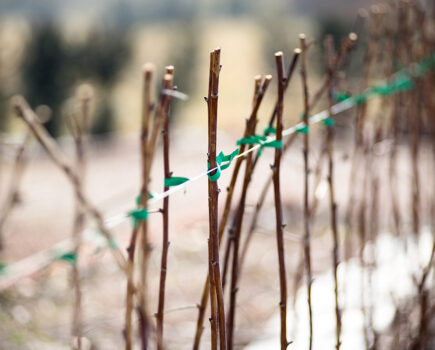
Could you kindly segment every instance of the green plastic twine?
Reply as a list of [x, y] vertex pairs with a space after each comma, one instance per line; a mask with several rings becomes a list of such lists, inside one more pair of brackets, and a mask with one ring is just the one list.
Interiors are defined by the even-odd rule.
[[371, 88], [371, 92], [383, 96], [389, 96], [395, 94], [399, 92], [412, 90], [415, 86], [413, 80], [407, 75], [402, 73], [394, 80], [390, 84], [377, 85]]
[[334, 94], [334, 98], [337, 102], [341, 102], [351, 97], [350, 96], [348, 93], [342, 92], [335, 92]]
[[267, 138], [268, 137], [257, 135], [253, 135], [246, 137], [242, 138], [237, 141], [237, 145], [245, 144], [250, 145], [260, 144], [260, 148], [259, 150], [258, 155], [259, 157], [262, 153], [262, 149], [265, 147], [276, 148], [282, 148], [282, 142], [283, 141], [273, 140], [266, 142]]
[[266, 127], [263, 132], [264, 135], [275, 134], [276, 134], [276, 128], [270, 125]]
[[128, 213], [128, 216], [132, 218], [133, 226], [135, 228], [137, 228], [140, 221], [144, 221], [147, 220], [148, 216], [148, 212], [147, 210], [142, 208], [138, 208]]
[[[118, 246], [114, 238], [110, 236], [108, 240], [108, 246], [113, 250], [119, 249], [118, 248]], [[99, 246], [94, 252], [94, 254], [96, 254], [103, 250]], [[100, 229], [95, 230], [101, 235], [104, 236], [104, 234], [102, 230]], [[130, 216], [130, 213], [127, 215]]]
[[273, 141], [266, 142], [261, 144], [260, 147], [258, 154], [258, 157], [261, 156], [263, 148], [266, 147], [280, 149], [282, 149], [282, 141], [280, 140], [271, 140]]
[[266, 140], [267, 140], [267, 137], [265, 136], [255, 135], [251, 135], [251, 136], [240, 138], [242, 139], [237, 140], [236, 144], [238, 145], [238, 146], [243, 144], [248, 145], [260, 144]]
[[362, 94], [356, 95], [353, 97], [353, 99], [356, 105], [360, 105], [365, 103], [367, 101], [367, 97], [363, 92]]
[[431, 70], [435, 70], [435, 52], [427, 58], [421, 61], [420, 62], [417, 66], [417, 69], [416, 76], [419, 77], [431, 71]]
[[[303, 122], [305, 118], [305, 112], [301, 112], [300, 117], [300, 118]], [[313, 116], [311, 115], [309, 115], [309, 118]]]
[[119, 249], [118, 248], [118, 246], [116, 242], [113, 238], [114, 237], [110, 237], [109, 242], [109, 247], [113, 250]]
[[309, 133], [309, 126], [307, 125], [303, 125], [298, 127], [297, 126], [296, 131], [297, 133], [301, 133], [305, 134]]
[[75, 252], [70, 252], [63, 254], [56, 258], [56, 260], [62, 260], [69, 263], [74, 264], [77, 262], [77, 256]]
[[335, 123], [334, 119], [333, 119], [330, 117], [327, 118], [322, 120], [322, 122], [325, 126], [330, 127], [332, 127], [334, 124]]
[[5, 273], [5, 269], [6, 271], [7, 265], [4, 263], [0, 262], [0, 275], [4, 275]]
[[[136, 198], [136, 204], [139, 205], [141, 204], [141, 199], [142, 195], [140, 193]], [[150, 199], [154, 198], [153, 194], [149, 193], [148, 194], [148, 199]]]
[[165, 178], [164, 181], [164, 187], [171, 187], [180, 185], [188, 181], [189, 181], [189, 179], [185, 177], [172, 177], [168, 178]]
[[[217, 181], [220, 177], [221, 173], [221, 171], [227, 169], [231, 164], [234, 158], [238, 155], [239, 151], [239, 149], [235, 149], [232, 153], [228, 155], [224, 155], [224, 153], [220, 152], [218, 156], [216, 158], [217, 168], [215, 174], [212, 175], [208, 174], [209, 179], [213, 182]], [[208, 162], [208, 169], [210, 169], [210, 166]]]

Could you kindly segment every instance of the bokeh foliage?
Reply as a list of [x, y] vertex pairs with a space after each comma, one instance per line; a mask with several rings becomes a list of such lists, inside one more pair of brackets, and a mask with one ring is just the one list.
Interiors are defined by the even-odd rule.
[[[101, 86], [102, 101], [109, 101], [108, 97], [123, 68], [128, 64], [131, 51], [127, 33], [119, 28], [93, 28], [84, 41], [74, 44], [67, 44], [62, 36], [61, 32], [53, 22], [44, 22], [43, 24], [33, 25], [32, 34], [24, 54], [22, 76], [25, 95], [32, 106], [43, 104], [49, 105], [53, 111], [53, 118], [47, 125], [48, 131], [53, 135], [58, 136], [62, 129], [61, 105], [73, 93], [72, 89], [81, 81], [90, 80]], [[110, 104], [106, 103], [104, 107], [98, 110], [95, 123], [90, 130], [97, 133], [107, 132], [113, 130], [113, 112]]]

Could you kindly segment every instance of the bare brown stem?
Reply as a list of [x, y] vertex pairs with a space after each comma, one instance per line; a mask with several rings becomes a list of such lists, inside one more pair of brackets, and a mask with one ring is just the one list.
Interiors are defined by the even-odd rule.
[[[219, 191], [217, 181], [211, 181], [210, 178], [208, 182], [209, 204], [209, 238], [210, 250], [209, 263], [210, 269], [209, 274], [214, 283], [210, 289], [212, 298], [216, 296], [217, 315], [218, 319], [214, 319], [215, 325], [212, 324], [212, 331], [218, 333], [219, 339], [220, 349], [226, 349], [227, 345], [224, 304], [220, 270], [219, 253], [218, 214], [218, 199]], [[210, 65], [209, 90], [207, 99], [208, 109], [208, 132], [209, 136], [208, 149], [208, 160], [211, 169], [217, 166], [216, 160], [217, 129], [218, 94], [220, 66], [220, 49], [215, 49], [210, 54]]]
[[[345, 224], [346, 228], [345, 241], [345, 258], [349, 258], [351, 253], [351, 239], [354, 228], [353, 224], [354, 220], [357, 197], [357, 190], [358, 186], [356, 186], [359, 176], [358, 177], [364, 145], [365, 122], [367, 111], [367, 104], [362, 104], [357, 106], [356, 115], [355, 135], [350, 176], [349, 185], [349, 196], [345, 216]], [[363, 75], [361, 90], [362, 92], [368, 87], [376, 52], [378, 33], [378, 28], [377, 23], [373, 23], [370, 28], [370, 35], [364, 62]]]
[[[277, 251], [278, 255], [280, 288], [280, 301], [279, 305], [280, 309], [280, 338], [281, 350], [285, 350], [289, 344], [287, 340], [287, 289], [284, 240], [283, 235], [283, 213], [280, 188], [280, 165], [282, 154], [282, 150], [278, 148], [275, 151], [274, 163], [272, 167], [273, 175], [276, 221]], [[277, 70], [278, 94], [278, 100], [276, 132], [276, 140], [281, 142], [282, 138], [283, 122], [284, 77], [283, 56], [282, 52], [277, 52], [275, 55]]]
[[[273, 172], [266, 181], [260, 193], [259, 199], [255, 206], [254, 213], [251, 220], [241, 252], [239, 267], [239, 275], [241, 274], [241, 270], [246, 258], [247, 251], [257, 224], [260, 211], [263, 206], [266, 197], [269, 189], [272, 184], [273, 176]], [[284, 155], [288, 148], [289, 149], [293, 142], [296, 138], [296, 134], [292, 134], [287, 140], [283, 147], [282, 152]]]
[[[224, 207], [219, 225], [219, 244], [221, 244], [227, 221], [230, 213], [233, 195], [236, 183], [242, 163], [244, 159], [241, 157], [236, 159], [229, 186], [227, 188], [227, 194]], [[203, 327], [209, 292], [209, 276], [207, 276], [204, 286], [200, 304], [198, 306], [198, 316], [196, 330], [194, 340], [193, 349], [198, 350], [199, 348]], [[255, 102], [252, 108], [251, 115], [256, 114], [262, 100], [257, 97], [257, 78], [256, 76], [254, 88], [254, 96]], [[247, 145], [242, 144], [239, 149], [239, 153], [243, 153]], [[223, 271], [222, 284], [224, 288], [225, 282], [225, 274]], [[248, 136], [247, 128], [245, 128], [243, 138]], [[263, 95], [265, 92], [264, 88]]]
[[[124, 334], [126, 345], [126, 350], [131, 350], [133, 347], [133, 341], [132, 337], [133, 333], [133, 324], [132, 315], [134, 307], [134, 296], [135, 292], [134, 273], [135, 259], [136, 245], [138, 238], [139, 226], [133, 227], [128, 248], [127, 249], [128, 254], [127, 271], [127, 283], [126, 300], [125, 329]], [[141, 140], [142, 177], [144, 182], [147, 175], [146, 158], [148, 142], [148, 133], [150, 121], [151, 107], [151, 92], [154, 67], [148, 64], [144, 66], [143, 73], [143, 95], [141, 135], [140, 142]], [[147, 202], [142, 197], [141, 200], [145, 206]], [[147, 193], [147, 189], [145, 185], [145, 193]]]
[[[79, 200], [76, 198], [75, 219], [73, 229], [74, 251], [76, 261], [72, 267], [72, 278], [74, 290], [74, 304], [72, 321], [73, 349], [80, 350], [82, 346], [81, 342], [82, 332], [81, 307], [82, 303], [82, 296], [79, 266], [79, 262], [81, 239], [81, 232], [85, 229], [86, 221], [85, 213]], [[91, 96], [90, 88], [86, 86], [81, 86], [79, 90], [79, 98], [80, 113], [76, 121], [74, 119], [75, 129], [75, 134], [73, 134], [75, 143], [75, 158], [77, 172], [79, 181], [78, 185], [83, 192], [86, 172], [85, 149], [83, 140], [86, 132], [89, 112], [89, 104]]]
[[434, 258], [435, 254], [435, 241], [432, 245], [431, 253], [428, 262], [423, 269], [420, 280], [419, 279], [417, 287], [418, 291], [418, 298], [420, 315], [420, 319], [417, 336], [413, 342], [410, 350], [422, 350], [426, 349], [427, 341], [428, 343], [429, 333], [430, 329], [429, 329], [431, 310], [432, 309], [429, 292], [425, 285], [430, 272], [433, 267]]
[[[296, 67], [301, 51], [299, 48], [295, 48], [293, 52], [293, 56], [288, 68], [284, 84], [284, 94], [288, 87]], [[269, 126], [271, 126], [274, 124], [275, 120], [278, 110], [278, 100], [277, 100], [273, 111], [269, 120]]]
[[118, 247], [113, 245], [113, 239], [111, 233], [107, 228], [102, 215], [99, 211], [88, 199], [78, 185], [80, 180], [69, 161], [59, 148], [53, 139], [37, 120], [37, 116], [22, 97], [18, 96], [13, 98], [12, 103], [17, 114], [27, 125], [55, 165], [63, 171], [72, 184], [77, 197], [84, 209], [89, 215], [93, 217], [99, 230], [107, 241], [111, 249], [110, 250], [120, 268], [125, 272], [125, 258], [124, 256]]
[[340, 67], [346, 59], [353, 48], [358, 37], [355, 33], [350, 33], [343, 41], [337, 58], [334, 64], [334, 67], [331, 75], [327, 75], [325, 79], [319, 89], [314, 94], [312, 99], [309, 105], [311, 111], [314, 108], [321, 99], [321, 98], [328, 89], [328, 87], [338, 71]]
[[[152, 165], [159, 135], [166, 116], [168, 112], [169, 104], [171, 99], [168, 94], [161, 93], [155, 119], [150, 137], [148, 140], [148, 131], [149, 125], [142, 130], [143, 140], [142, 149], [144, 153], [143, 157], [144, 161], [143, 174], [143, 179], [141, 195], [141, 205], [143, 209], [148, 210], [148, 187], [150, 180]], [[150, 324], [148, 317], [147, 294], [147, 273], [148, 261], [150, 249], [148, 241], [148, 224], [146, 220], [139, 222], [139, 231], [142, 235], [142, 247], [141, 245], [142, 261], [140, 275], [139, 313], [142, 348], [144, 350], [148, 348], [148, 343]], [[144, 95], [144, 112], [143, 116], [144, 122], [149, 121], [151, 108], [151, 99], [150, 95], [151, 87], [146, 84]], [[165, 74], [162, 85], [164, 90], [172, 90], [173, 77], [172, 74]], [[145, 73], [145, 80], [147, 83], [147, 70]]]
[[0, 213], [0, 253], [4, 248], [4, 228], [8, 218], [10, 214], [19, 202], [19, 189], [21, 182], [22, 177], [24, 173], [26, 166], [26, 161], [25, 154], [30, 144], [32, 137], [32, 133], [29, 131], [27, 131], [22, 142], [18, 148], [15, 154], [14, 161], [14, 165], [11, 174], [11, 183], [5, 196], [5, 201], [2, 206], [2, 209]]
[[[236, 301], [236, 297], [238, 289], [239, 269], [239, 246], [246, 200], [247, 193], [253, 172], [252, 162], [253, 158], [252, 152], [247, 155], [246, 162], [245, 171], [241, 194], [235, 217], [231, 229], [232, 235], [229, 239], [229, 242], [232, 242], [233, 246], [232, 269], [230, 295], [230, 303], [227, 323], [228, 331], [228, 348], [229, 350], [234, 348], [234, 335], [235, 323]], [[255, 131], [257, 122], [257, 115], [256, 111], [250, 117], [247, 124], [248, 135], [255, 135]], [[260, 103], [269, 84], [273, 76], [267, 75], [257, 95], [258, 104]]]
[[[312, 350], [313, 326], [313, 321], [311, 297], [312, 277], [311, 266], [310, 217], [309, 194], [309, 132], [306, 132], [303, 136], [304, 179], [304, 241], [305, 263], [307, 290], [307, 299], [309, 314], [309, 350]], [[307, 71], [306, 73], [307, 57], [306, 38], [304, 34], [300, 34], [299, 36], [301, 51], [302, 49], [301, 68], [301, 73], [304, 101], [304, 108], [303, 121], [306, 127], [309, 127], [309, 98], [307, 82]]]
[[[165, 293], [167, 266], [167, 260], [169, 244], [169, 197], [165, 197], [163, 204], [163, 226], [162, 249], [161, 261], [160, 278], [159, 288], [158, 309], [156, 314], [157, 324], [157, 349], [162, 350], [163, 348], [163, 333], [164, 315]], [[170, 109], [168, 104], [163, 127], [163, 146], [164, 168], [164, 174], [165, 178], [170, 178], [171, 176], [169, 154], [169, 149], [170, 143], [169, 139], [170, 123]], [[168, 66], [165, 73], [173, 75], [174, 71], [174, 66]], [[166, 191], [170, 188], [164, 186], [164, 191]]]
[[[336, 323], [336, 349], [339, 350], [341, 345], [341, 311], [339, 301], [338, 269], [339, 261], [339, 243], [337, 217], [337, 204], [335, 200], [334, 179], [334, 130], [332, 126], [326, 127], [327, 141], [328, 167], [328, 180], [330, 196], [330, 211], [331, 229], [333, 242], [332, 257], [332, 264], [334, 280], [335, 311]], [[331, 77], [334, 67], [335, 55], [332, 36], [327, 36], [325, 39], [326, 63], [327, 72]], [[329, 115], [332, 115], [331, 108], [333, 104], [334, 83], [334, 79], [331, 79], [328, 89], [328, 111]]]

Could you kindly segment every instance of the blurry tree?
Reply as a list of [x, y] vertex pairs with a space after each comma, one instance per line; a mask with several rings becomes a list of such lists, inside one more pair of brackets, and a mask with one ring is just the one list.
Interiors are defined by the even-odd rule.
[[6, 131], [7, 123], [7, 107], [6, 109], [7, 104], [6, 97], [3, 91], [3, 83], [0, 79], [0, 132], [4, 132]]
[[97, 109], [97, 113], [95, 121], [91, 128], [91, 132], [99, 134], [106, 133], [113, 130], [114, 126], [114, 119], [113, 106], [111, 105], [109, 96], [123, 69], [129, 61], [131, 54], [131, 50], [130, 45], [127, 39], [127, 31], [120, 28], [96, 28], [91, 31], [87, 40], [75, 51], [76, 73], [79, 79], [90, 79], [98, 83], [102, 89], [103, 97], [101, 101], [103, 105]]
[[[62, 118], [60, 114], [61, 106], [70, 93], [72, 88], [81, 80], [91, 80], [97, 83], [102, 89], [102, 103], [109, 101], [108, 96], [117, 80], [122, 69], [128, 62], [130, 55], [130, 47], [125, 30], [118, 30], [114, 28], [97, 28], [92, 30], [84, 42], [69, 47], [65, 44], [58, 28], [51, 22], [46, 22], [42, 25], [33, 26], [32, 36], [24, 54], [24, 61], [22, 74], [25, 94], [31, 105], [45, 104], [50, 106], [53, 111], [53, 117], [47, 125], [47, 129], [51, 134], [57, 136], [61, 132]], [[108, 105], [103, 108], [99, 108], [95, 123], [91, 128], [91, 132], [102, 133], [111, 131], [114, 125], [112, 106]]]
[[335, 47], [338, 48], [340, 45], [342, 39], [349, 34], [352, 30], [352, 25], [347, 20], [342, 17], [325, 16], [319, 18], [318, 22], [318, 35], [317, 35], [319, 42], [322, 42], [324, 37], [327, 35], [332, 35], [334, 42]]
[[33, 25], [31, 38], [24, 54], [23, 71], [22, 71], [25, 95], [29, 102], [33, 106], [43, 104], [49, 105], [53, 111], [53, 118], [46, 125], [47, 130], [53, 135], [57, 135], [60, 131], [61, 121], [59, 114], [61, 105], [67, 95], [69, 82], [65, 81], [64, 76], [65, 65], [68, 65], [68, 58], [59, 32], [51, 22], [43, 24]]
[[[198, 26], [195, 19], [178, 22], [177, 25], [177, 35], [171, 36], [170, 39], [170, 47], [173, 48], [166, 59], [167, 63], [175, 66], [174, 83], [179, 91], [189, 95], [193, 93], [194, 87], [196, 68], [195, 70], [197, 60], [199, 40], [198, 31]], [[171, 115], [176, 115], [178, 109], [183, 107], [183, 102], [175, 100], [172, 104], [172, 111]]]
[[285, 61], [285, 66], [290, 59], [294, 49], [299, 46], [298, 35], [302, 30], [298, 28], [295, 28], [291, 21], [287, 18], [283, 16], [276, 16], [273, 18], [267, 15], [258, 18], [261, 25], [262, 35], [262, 49], [264, 61], [266, 65], [265, 71], [274, 73], [276, 70], [275, 62], [273, 54], [278, 51], [283, 51], [286, 62]]

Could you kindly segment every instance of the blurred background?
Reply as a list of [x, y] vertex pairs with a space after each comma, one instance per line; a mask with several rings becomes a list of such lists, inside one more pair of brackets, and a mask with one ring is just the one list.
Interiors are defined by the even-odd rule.
[[[293, 49], [298, 46], [297, 35], [304, 31], [310, 39], [318, 40], [328, 33], [333, 34], [337, 43], [354, 28], [357, 11], [361, 6], [367, 7], [375, 1], [369, 0], [350, 1], [342, 0], [316, 1], [291, 0], [253, 1], [243, 0], [207, 1], [113, 1], [79, 1], [69, 2], [47, 1], [4, 1], [0, 3], [0, 119], [0, 130], [15, 131], [16, 124], [10, 116], [9, 99], [15, 93], [23, 94], [32, 106], [46, 104], [53, 109], [53, 117], [47, 126], [51, 134], [58, 136], [65, 132], [62, 114], [69, 98], [74, 96], [76, 87], [83, 82], [91, 83], [95, 90], [94, 111], [91, 124], [91, 133], [120, 132], [138, 130], [140, 116], [141, 66], [146, 62], [153, 62], [161, 74], [164, 66], [171, 64], [176, 67], [175, 81], [179, 89], [191, 97], [187, 103], [177, 104], [174, 119], [181, 123], [205, 123], [202, 95], [206, 94], [208, 54], [211, 49], [219, 45], [222, 49], [223, 74], [221, 80], [222, 88], [220, 126], [241, 127], [240, 117], [247, 115], [246, 101], [250, 98], [253, 75], [274, 73], [273, 53], [281, 49], [289, 60]], [[312, 72], [321, 73], [323, 65], [321, 60], [310, 66]], [[312, 56], [320, 55], [317, 47], [310, 52]]]
[[[51, 119], [45, 125], [68, 157], [74, 158], [74, 146], [66, 120], [76, 112], [80, 86], [86, 84], [92, 87], [88, 133], [92, 136], [86, 138], [86, 194], [107, 218], [119, 217], [133, 208], [140, 185], [139, 131], [141, 122], [142, 68], [147, 61], [155, 65], [155, 93], [160, 88], [165, 66], [175, 65], [175, 86], [189, 97], [187, 101], [173, 100], [171, 107], [171, 167], [175, 176], [190, 177], [204, 171], [207, 148], [207, 107], [203, 97], [208, 93], [209, 52], [218, 45], [221, 49], [221, 64], [218, 127], [218, 150], [232, 152], [250, 113], [255, 75], [276, 73], [274, 52], [283, 50], [286, 67], [298, 43], [298, 33], [306, 33], [309, 42], [308, 75], [310, 92], [317, 91], [325, 77], [323, 37], [332, 33], [336, 48], [351, 31], [358, 33], [358, 42], [345, 73], [344, 91], [360, 92], [368, 29], [360, 21], [375, 0], [99, 0], [0, 0], [0, 129], [4, 142], [0, 146], [0, 209], [9, 213], [0, 226], [0, 349], [70, 349], [72, 304], [71, 267], [67, 261], [49, 260], [58, 243], [70, 239], [74, 220], [75, 198], [70, 183], [34, 141], [26, 150], [23, 166], [16, 177], [16, 152], [25, 137], [26, 127], [11, 108], [10, 99], [17, 94], [23, 95], [32, 108], [47, 104], [51, 110]], [[207, 268], [207, 237], [208, 233], [207, 178], [203, 179], [171, 197], [169, 267], [167, 286], [167, 309], [165, 337], [169, 349], [191, 349], [198, 304]], [[83, 295], [83, 350], [124, 348], [125, 279], [99, 238], [87, 237], [80, 260]], [[258, 223], [240, 288], [236, 348], [241, 349], [258, 339], [265, 339], [269, 329], [277, 329], [278, 282], [273, 197], [269, 192]], [[289, 303], [303, 305], [299, 316], [305, 323], [305, 294], [296, 299], [301, 288], [303, 165], [301, 137], [283, 158], [282, 181], [289, 283]], [[435, 197], [432, 187], [433, 175], [432, 131], [423, 131], [420, 162], [422, 197], [421, 239], [407, 249], [416, 272], [428, 259], [433, 233], [428, 226], [433, 219], [429, 208]], [[380, 308], [376, 332], [387, 335], [378, 349], [400, 349], [392, 342], [401, 331], [404, 338], [417, 329], [418, 317], [411, 311], [417, 309], [413, 284], [407, 279], [407, 294], [399, 303], [388, 296], [388, 310]], [[318, 281], [315, 300], [326, 300], [320, 277], [330, 272], [330, 250], [329, 211], [325, 170], [318, 190], [312, 196], [321, 199], [313, 229], [313, 272]], [[341, 234], [349, 192], [354, 130], [352, 110], [337, 117], [336, 188]], [[401, 189], [397, 199], [402, 208], [404, 232], [411, 233], [411, 161], [406, 143], [408, 132], [405, 125], [398, 147], [396, 186]], [[150, 309], [156, 310], [161, 244], [161, 217], [154, 213], [149, 220], [153, 250], [150, 262]], [[284, 126], [288, 128], [300, 120], [303, 102], [300, 77], [297, 71], [285, 95]], [[269, 175], [274, 152], [265, 149], [248, 194], [246, 216], [251, 218], [264, 182]], [[260, 108], [258, 129], [260, 134], [268, 120], [276, 99], [276, 82], [274, 78]], [[362, 336], [363, 322], [359, 314], [357, 319], [347, 319], [347, 324], [360, 326], [357, 333], [347, 332], [350, 340], [343, 349], [366, 349]], [[323, 129], [313, 127], [311, 162], [312, 170], [321, 161]], [[374, 141], [374, 151], [379, 169], [386, 172], [391, 143]], [[162, 153], [160, 147], [156, 152], [151, 191], [162, 192]], [[394, 230], [388, 201], [379, 211], [379, 232], [391, 234]], [[125, 219], [112, 229], [123, 250], [129, 242], [131, 224]], [[386, 107], [376, 100], [370, 103], [369, 135], [373, 137], [372, 127]], [[403, 247], [388, 235], [382, 244], [388, 248], [390, 262]], [[381, 176], [382, 201], [390, 196], [389, 176]], [[386, 76], [383, 65], [373, 68], [370, 84]], [[434, 0], [422, 1], [428, 18], [435, 18]], [[390, 280], [399, 269], [390, 266], [379, 279]], [[219, 180], [221, 189], [225, 189], [232, 173], [228, 169]], [[2, 274], [2, 267], [13, 263], [18, 276]], [[11, 202], [6, 196], [13, 185], [20, 188]], [[333, 324], [330, 318], [317, 319], [321, 329]], [[209, 348], [209, 328], [207, 323], [202, 346]], [[359, 254], [355, 244], [346, 258], [350, 260]], [[325, 108], [328, 102], [323, 98], [313, 113]], [[356, 193], [365, 198], [361, 183], [356, 183]], [[361, 169], [361, 177], [370, 178], [371, 172]], [[333, 329], [328, 334], [330, 340], [333, 348], [334, 334]], [[296, 315], [293, 333], [299, 332]], [[316, 348], [324, 348], [320, 338]], [[261, 345], [257, 349], [275, 348]], [[221, 209], [225, 197], [222, 190]]]

